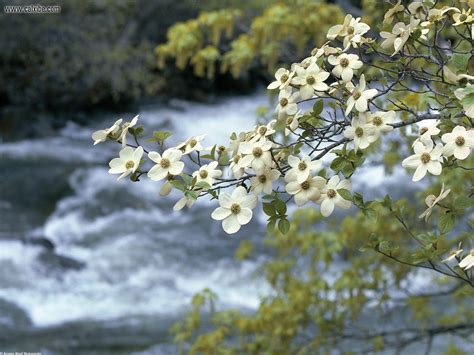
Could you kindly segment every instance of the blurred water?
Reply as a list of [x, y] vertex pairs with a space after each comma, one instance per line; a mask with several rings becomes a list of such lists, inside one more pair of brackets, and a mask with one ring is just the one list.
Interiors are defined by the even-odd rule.
[[[208, 286], [220, 295], [219, 307], [255, 308], [261, 295], [268, 293], [267, 288], [255, 271], [265, 258], [264, 251], [255, 261], [235, 262], [233, 256], [242, 237], [254, 240], [258, 249], [265, 229], [258, 218], [231, 239], [223, 233], [219, 223], [210, 221], [212, 206], [204, 201], [189, 211], [173, 212], [172, 206], [180, 196], [174, 193], [164, 199], [158, 195], [160, 184], [144, 178], [140, 183], [119, 182], [107, 173], [107, 163], [121, 149], [118, 144], [108, 143], [92, 147], [90, 135], [93, 130], [110, 125], [110, 119], [85, 128], [70, 124], [55, 137], [0, 145], [0, 300], [9, 304], [4, 308], [18, 307], [16, 313], [0, 319], [0, 342], [18, 351], [20, 345], [29, 347], [21, 351], [38, 351], [38, 346], [54, 350], [61, 346], [69, 347], [67, 329], [79, 322], [99, 322], [102, 333], [110, 324], [119, 323], [123, 329], [130, 322], [150, 327], [138, 347], [169, 341], [167, 330], [174, 320], [179, 319], [189, 306], [192, 295]], [[267, 97], [263, 94], [223, 100], [214, 105], [175, 102], [172, 108], [147, 107], [140, 112], [140, 121], [148, 130], [168, 129], [174, 131], [173, 143], [207, 132], [206, 144], [211, 145], [235, 131], [251, 129], [255, 123], [257, 106], [267, 104]], [[23, 242], [24, 238], [32, 239], [44, 237], [55, 243], [54, 252], [42, 246]], [[59, 331], [64, 339], [62, 344], [49, 346]], [[29, 334], [29, 342], [14, 340], [25, 335]]]
[[[219, 295], [218, 308], [256, 309], [260, 297], [271, 292], [262, 277], [255, 272], [268, 256], [262, 242], [265, 231], [264, 217], [259, 215], [235, 236], [226, 237], [218, 222], [209, 219], [213, 205], [203, 200], [188, 211], [172, 212], [172, 206], [180, 196], [173, 193], [164, 199], [158, 195], [160, 184], [144, 178], [140, 183], [119, 182], [107, 173], [107, 162], [118, 153], [120, 146], [110, 142], [93, 147], [90, 135], [93, 130], [111, 125], [115, 118], [108, 118], [89, 127], [80, 127], [71, 123], [55, 137], [23, 141], [0, 145], [0, 275], [0, 350], [72, 352], [82, 351], [102, 353], [124, 350], [149, 351], [153, 353], [173, 353], [168, 332], [170, 325], [184, 314], [194, 293], [208, 286]], [[175, 102], [172, 108], [150, 107], [141, 110], [140, 119], [148, 131], [167, 129], [174, 131], [171, 143], [182, 141], [193, 135], [208, 133], [205, 146], [223, 142], [222, 138], [232, 133], [251, 129], [255, 123], [257, 107], [269, 103], [265, 94], [255, 94], [250, 96], [224, 99], [213, 105], [181, 102]], [[353, 179], [360, 189], [369, 180], [372, 187], [370, 194], [383, 196], [385, 190], [372, 188], [384, 180], [390, 189], [390, 181], [396, 181], [404, 171], [387, 177], [380, 168], [362, 169]], [[241, 238], [253, 240], [259, 256], [250, 261], [236, 262], [233, 257]], [[45, 237], [54, 243], [54, 249], [43, 240], [43, 245], [31, 244]]]

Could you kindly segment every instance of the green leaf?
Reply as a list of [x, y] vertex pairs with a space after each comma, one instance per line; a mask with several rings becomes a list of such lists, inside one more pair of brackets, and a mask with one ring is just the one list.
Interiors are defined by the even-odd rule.
[[438, 223], [438, 227], [441, 233], [446, 233], [450, 231], [453, 227], [455, 223], [455, 217], [453, 213], [448, 212], [446, 213], [440, 217], [440, 219]]
[[194, 185], [198, 188], [204, 189], [206, 190], [210, 188], [211, 187], [208, 183], [204, 181], [201, 181]]
[[313, 115], [315, 116], [319, 116], [322, 112], [324, 107], [324, 103], [323, 100], [317, 100], [313, 106]]
[[287, 211], [287, 207], [285, 203], [281, 200], [277, 199], [274, 201], [274, 205], [277, 212], [282, 216], [284, 216], [285, 215]]
[[343, 175], [347, 178], [348, 178], [353, 174], [355, 169], [351, 163], [347, 163], [341, 171]]
[[343, 199], [350, 201], [352, 201], [352, 195], [350, 191], [346, 189], [338, 189], [337, 192]]
[[343, 157], [336, 157], [332, 162], [330, 166], [331, 168], [332, 169], [337, 172], [341, 171], [345, 166], [346, 164], [346, 159]]
[[466, 197], [462, 196], [455, 199], [454, 206], [458, 209], [462, 209], [469, 208], [473, 206], [474, 206], [474, 198]]
[[272, 201], [271, 203], [263, 203], [263, 210], [265, 214], [271, 217], [274, 216], [276, 216], [276, 210], [274, 205]]
[[392, 201], [389, 195], [386, 195], [384, 198], [383, 202], [382, 200], [382, 205], [385, 207], [390, 209], [392, 206]]
[[279, 231], [283, 234], [287, 234], [290, 228], [290, 222], [286, 219], [281, 219], [278, 223], [278, 227]]
[[168, 131], [154, 131], [154, 135], [155, 139], [159, 144], [163, 144], [165, 140], [173, 135], [173, 133]]
[[273, 233], [275, 229], [276, 221], [276, 219], [272, 218], [270, 218], [268, 223], [267, 226], [267, 232], [269, 233]]
[[457, 71], [464, 72], [462, 73], [466, 72], [467, 64], [471, 56], [471, 53], [456, 53], [452, 55], [452, 59], [451, 60], [453, 64]]

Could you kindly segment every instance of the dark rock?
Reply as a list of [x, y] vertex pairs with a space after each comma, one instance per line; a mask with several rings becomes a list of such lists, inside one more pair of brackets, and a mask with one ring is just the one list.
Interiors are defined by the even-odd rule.
[[32, 323], [27, 313], [20, 307], [13, 303], [0, 298], [0, 329], [6, 327], [25, 328], [31, 326]]
[[23, 240], [23, 242], [27, 244], [36, 245], [43, 247], [49, 251], [54, 251], [55, 247], [54, 243], [47, 238], [43, 237], [29, 237]]
[[50, 271], [75, 270], [80, 270], [84, 268], [86, 264], [77, 260], [64, 256], [53, 253], [53, 252], [46, 251], [41, 253], [38, 258], [41, 263]]

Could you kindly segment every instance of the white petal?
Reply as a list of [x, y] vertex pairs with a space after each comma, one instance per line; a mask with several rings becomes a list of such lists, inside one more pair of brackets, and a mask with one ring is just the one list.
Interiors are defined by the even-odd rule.
[[173, 210], [176, 211], [182, 210], [181, 209], [185, 206], [187, 202], [187, 199], [184, 195], [180, 200], [179, 199], [173, 207]]
[[252, 217], [252, 211], [248, 208], [242, 208], [240, 212], [240, 213], [237, 214], [237, 219], [240, 225], [244, 225], [250, 222], [250, 221]]
[[254, 195], [247, 195], [243, 197], [239, 201], [242, 208], [247, 208], [252, 209], [256, 207], [258, 200], [258, 198]]
[[222, 192], [224, 193], [220, 193], [218, 198], [220, 206], [224, 207], [225, 208], [230, 208], [233, 202], [232, 198], [231, 197], [228, 193]]
[[180, 175], [183, 170], [185, 165], [184, 163], [180, 161], [175, 161], [177, 162], [172, 163], [169, 169], [169, 173], [173, 175]]
[[226, 208], [220, 207], [218, 207], [212, 212], [211, 217], [215, 220], [222, 220], [226, 218], [232, 214], [231, 210]]
[[151, 180], [155, 181], [159, 181], [167, 177], [168, 173], [168, 171], [167, 169], [163, 169], [160, 165], [156, 165], [152, 167], [147, 174], [147, 175]]
[[331, 215], [335, 207], [334, 202], [332, 199], [327, 198], [323, 200], [321, 206], [321, 212], [324, 217], [327, 217]]
[[158, 152], [152, 151], [148, 153], [148, 155], [149, 159], [150, 159], [155, 162], [158, 163], [161, 161], [161, 156]]
[[413, 155], [409, 157], [408, 157], [402, 161], [402, 166], [406, 168], [415, 169], [421, 164], [420, 157], [417, 155]]
[[427, 169], [426, 165], [424, 164], [420, 164], [416, 169], [414, 175], [412, 179], [412, 181], [416, 182], [420, 180], [426, 175]]
[[233, 234], [239, 231], [241, 226], [238, 221], [236, 215], [232, 214], [230, 216], [223, 220], [222, 225], [222, 226], [224, 230], [227, 234]]

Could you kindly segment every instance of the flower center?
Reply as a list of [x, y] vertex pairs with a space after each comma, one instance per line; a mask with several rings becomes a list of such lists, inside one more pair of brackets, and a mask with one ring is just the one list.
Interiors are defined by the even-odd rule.
[[281, 82], [284, 83], [289, 79], [289, 76], [287, 74], [283, 74], [280, 79]]
[[312, 76], [308, 76], [306, 79], [307, 84], [312, 85], [316, 82], [315, 78]]
[[422, 135], [428, 131], [428, 128], [426, 127], [422, 127], [420, 130], [420, 135]]
[[233, 159], [233, 161], [236, 165], [238, 163], [241, 157], [239, 156], [241, 155], [235, 155]]
[[337, 194], [335, 190], [333, 189], [329, 189], [327, 192], [327, 196], [330, 198], [332, 198], [336, 197]]
[[258, 176], [258, 181], [261, 183], [265, 183], [267, 181], [267, 177], [265, 175], [262, 175]]
[[287, 125], [291, 125], [291, 124], [293, 121], [293, 117], [288, 117], [287, 121]]
[[195, 147], [197, 143], [196, 139], [192, 139], [189, 141], [189, 145], [192, 149], [193, 148]]
[[218, 151], [220, 152], [224, 152], [226, 148], [225, 146], [221, 145], [219, 146], [218, 147]]
[[239, 204], [235, 203], [232, 204], [230, 209], [232, 213], [236, 215], [240, 213], [241, 212], [241, 208]]
[[288, 103], [288, 99], [286, 98], [282, 98], [280, 101], [280, 105], [283, 107], [287, 105]]
[[135, 165], [135, 163], [134, 162], [130, 160], [131, 161], [127, 161], [125, 165], [126, 169], [133, 169]]
[[307, 181], [303, 181], [305, 182], [301, 183], [301, 185], [300, 185], [303, 190], [308, 190], [310, 187], [310, 183]]
[[265, 135], [265, 134], [267, 131], [267, 127], [263, 126], [261, 126], [258, 131], [260, 135]]
[[263, 152], [261, 148], [259, 147], [255, 147], [252, 152], [253, 156], [258, 158], [259, 157], [263, 154]]
[[208, 171], [206, 170], [200, 170], [199, 175], [202, 179], [204, 179], [208, 177]]
[[349, 60], [346, 58], [341, 58], [339, 64], [340, 62], [341, 67], [345, 67], [344, 68], [348, 66], [349, 64]]
[[383, 121], [381, 117], [377, 116], [373, 118], [373, 123], [375, 126], [379, 126], [382, 125]]
[[301, 171], [305, 171], [307, 168], [307, 164], [303, 161], [301, 161], [298, 165], [298, 169]]
[[353, 98], [356, 100], [360, 98], [362, 94], [361, 93], [360, 91], [356, 89], [357, 90], [354, 90], [353, 94]]
[[423, 153], [420, 158], [422, 162], [422, 163], [427, 164], [429, 161], [430, 163], [431, 157], [429, 153]]
[[455, 141], [456, 145], [461, 147], [462, 146], [465, 144], [465, 140], [464, 137], [460, 136], [458, 136]]
[[461, 14], [459, 18], [459, 21], [462, 22], [466, 20], [467, 19], [467, 15], [463, 14]]
[[358, 126], [355, 130], [355, 135], [360, 138], [361, 137], [364, 135], [364, 131], [363, 128], [359, 127]]
[[348, 35], [349, 34], [353, 34], [355, 31], [354, 27], [353, 26], [349, 26], [347, 30]]
[[160, 165], [161, 167], [165, 169], [169, 167], [170, 165], [170, 161], [168, 159], [164, 158], [162, 160], [161, 158]]

